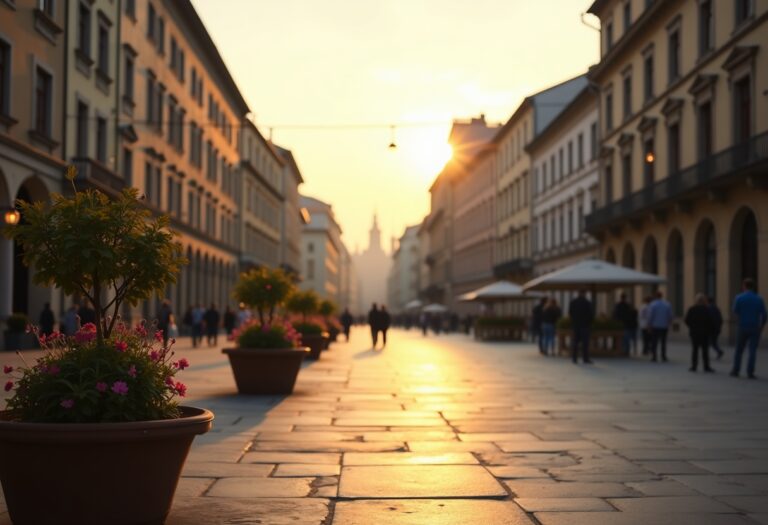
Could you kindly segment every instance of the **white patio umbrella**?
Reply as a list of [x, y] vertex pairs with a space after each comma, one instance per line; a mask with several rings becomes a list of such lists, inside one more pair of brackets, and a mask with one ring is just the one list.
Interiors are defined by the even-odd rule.
[[525, 283], [522, 287], [525, 291], [532, 290], [544, 291], [565, 290], [577, 290], [581, 289], [590, 290], [593, 294], [598, 291], [609, 291], [634, 285], [649, 285], [662, 284], [666, 282], [666, 278], [653, 274], [634, 270], [596, 259], [587, 259], [556, 271], [545, 274]]
[[443, 305], [435, 303], [432, 303], [422, 308], [422, 311], [426, 313], [443, 313], [448, 311], [447, 307]]
[[416, 299], [405, 304], [404, 308], [407, 310], [411, 310], [420, 308], [422, 306], [422, 302], [420, 300]]
[[476, 290], [460, 295], [458, 299], [465, 302], [487, 302], [485, 303], [515, 300], [523, 300], [534, 299], [541, 294], [534, 292], [530, 293], [526, 293], [521, 286], [506, 280], [502, 280], [482, 287]]

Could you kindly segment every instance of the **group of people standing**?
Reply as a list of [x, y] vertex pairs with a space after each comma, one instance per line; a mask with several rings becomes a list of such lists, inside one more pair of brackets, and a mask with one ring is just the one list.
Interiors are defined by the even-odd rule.
[[382, 336], [382, 349], [386, 346], [387, 340], [387, 331], [389, 330], [391, 323], [391, 316], [384, 305], [379, 306], [374, 302], [368, 314], [368, 323], [370, 327], [372, 340], [373, 349], [377, 348], [379, 332]]
[[[613, 319], [623, 326], [622, 347], [627, 356], [637, 352], [638, 329], [642, 337], [642, 355], [649, 356], [652, 362], [667, 361], [667, 338], [675, 317], [672, 307], [660, 290], [653, 295], [645, 297], [639, 312], [628, 300], [626, 294], [621, 294], [613, 312]], [[757, 294], [754, 279], [744, 279], [741, 294], [735, 297], [732, 311], [737, 319], [735, 354], [730, 376], [739, 377], [744, 350], [748, 353], [746, 370], [748, 378], [755, 378], [756, 353], [761, 333], [768, 319], [764, 300]], [[718, 360], [725, 354], [719, 344], [723, 323], [723, 316], [713, 298], [698, 293], [693, 304], [687, 311], [683, 320], [688, 329], [692, 350], [690, 372], [698, 371], [700, 359], [704, 372], [714, 372], [710, 365], [709, 348], [715, 350]], [[589, 356], [590, 329], [594, 316], [594, 308], [583, 291], [570, 303], [568, 314], [571, 318], [572, 340], [572, 360], [577, 362], [578, 348], [582, 348], [584, 363], [591, 363]], [[563, 313], [554, 298], [545, 298], [532, 309], [532, 330], [538, 341], [540, 353], [547, 355], [554, 350], [556, 326]]]
[[[592, 302], [587, 298], [585, 290], [580, 290], [576, 298], [570, 301], [568, 311], [571, 323], [571, 356], [573, 363], [577, 363], [580, 353], [584, 364], [592, 364], [589, 353], [591, 325], [594, 318], [594, 308]], [[532, 331], [537, 338], [540, 352], [544, 355], [549, 355], [555, 351], [555, 339], [557, 324], [562, 316], [562, 311], [555, 298], [544, 298], [532, 310]]]

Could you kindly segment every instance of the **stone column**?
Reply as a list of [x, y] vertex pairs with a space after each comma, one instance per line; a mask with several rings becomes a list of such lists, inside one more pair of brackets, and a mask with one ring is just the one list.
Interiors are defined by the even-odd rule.
[[0, 322], [4, 322], [7, 317], [12, 313], [13, 281], [13, 272], [14, 268], [13, 253], [13, 241], [0, 236]]

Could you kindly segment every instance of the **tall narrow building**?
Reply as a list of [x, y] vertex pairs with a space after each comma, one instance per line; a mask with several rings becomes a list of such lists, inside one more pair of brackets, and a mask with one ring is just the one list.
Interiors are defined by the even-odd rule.
[[369, 309], [372, 303], [385, 304], [387, 299], [387, 278], [391, 264], [391, 260], [384, 250], [381, 243], [381, 232], [379, 228], [377, 215], [374, 213], [372, 226], [369, 232], [369, 244], [365, 250], [352, 256], [359, 275], [360, 279], [360, 292], [363, 309]]

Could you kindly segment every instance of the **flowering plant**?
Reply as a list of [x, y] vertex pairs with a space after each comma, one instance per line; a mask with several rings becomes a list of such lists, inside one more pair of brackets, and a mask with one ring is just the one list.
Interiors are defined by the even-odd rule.
[[33, 364], [18, 368], [4, 366], [4, 372], [11, 378], [5, 384], [5, 391], [13, 390], [13, 395], [6, 404], [12, 419], [28, 422], [116, 422], [175, 418], [180, 416], [176, 398], [186, 396], [186, 385], [175, 380], [176, 373], [188, 367], [190, 362], [183, 358], [174, 360], [173, 339], [164, 347], [162, 333], [144, 324], [131, 328], [118, 321], [111, 336], [101, 341], [97, 337], [97, 326], [92, 323], [85, 324], [72, 336], [68, 337], [57, 331], [47, 336], [32, 328], [46, 353]]
[[236, 340], [239, 347], [244, 348], [296, 348], [301, 346], [300, 335], [289, 322], [277, 321], [271, 324], [263, 324], [256, 320], [252, 320], [242, 326], [234, 330], [231, 337]]
[[259, 319], [259, 323], [263, 326], [271, 326], [277, 309], [293, 291], [295, 286], [292, 280], [284, 270], [259, 267], [241, 275], [234, 289], [233, 296], [239, 301], [256, 310]]

